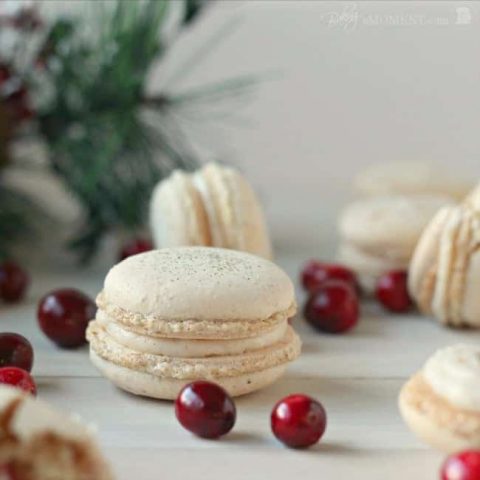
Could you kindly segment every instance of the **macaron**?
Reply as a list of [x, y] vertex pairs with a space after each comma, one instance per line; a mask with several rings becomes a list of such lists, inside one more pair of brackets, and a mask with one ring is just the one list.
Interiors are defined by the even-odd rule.
[[245, 251], [267, 258], [272, 257], [272, 248], [262, 208], [256, 195], [246, 178], [235, 169], [211, 163], [192, 174], [177, 170], [169, 177], [158, 184], [153, 193], [150, 208], [150, 223], [155, 244], [158, 248], [182, 246], [210, 246]]
[[423, 441], [435, 448], [448, 453], [471, 449], [480, 449], [480, 346], [474, 345], [457, 344], [438, 350], [425, 364], [421, 371], [416, 374], [402, 387], [399, 398], [399, 405], [400, 411], [405, 421], [412, 431]]
[[8, 479], [41, 480], [63, 479], [80, 480], [85, 479], [112, 480], [113, 476], [97, 445], [90, 429], [77, 419], [57, 411], [44, 402], [9, 386], [0, 385], [0, 478], [4, 473]]
[[402, 269], [407, 270], [412, 254], [424, 228], [439, 209], [446, 205], [454, 204], [448, 197], [432, 195], [384, 195], [355, 201], [346, 207], [340, 216], [338, 226], [341, 244], [338, 254], [339, 261], [356, 271], [363, 286], [367, 291], [371, 291], [379, 276], [386, 271]]
[[475, 204], [473, 194], [469, 200], [457, 206], [443, 208], [433, 218], [423, 233], [411, 261], [409, 272], [409, 292], [423, 313], [434, 316], [441, 323], [456, 327], [480, 327], [480, 298], [478, 294], [480, 286], [480, 206]]
[[119, 387], [135, 394], [164, 399], [174, 399], [185, 384], [200, 379], [210, 380], [222, 386], [233, 396], [243, 395], [264, 387], [278, 379], [284, 372], [288, 364], [300, 354], [300, 340], [287, 321], [296, 313], [294, 288], [290, 279], [277, 265], [256, 255], [238, 251], [208, 247], [177, 247], [151, 251], [128, 258], [111, 269], [105, 280], [103, 291], [97, 296], [98, 311], [95, 320], [90, 323], [87, 334], [90, 344], [91, 360], [107, 378]]
[[360, 194], [372, 196], [398, 194], [402, 195], [425, 194], [444, 195], [458, 201], [462, 200], [472, 188], [472, 182], [458, 174], [457, 170], [453, 171], [439, 164], [419, 161], [405, 161], [403, 162], [384, 162], [372, 165], [358, 175], [354, 182], [355, 188]]

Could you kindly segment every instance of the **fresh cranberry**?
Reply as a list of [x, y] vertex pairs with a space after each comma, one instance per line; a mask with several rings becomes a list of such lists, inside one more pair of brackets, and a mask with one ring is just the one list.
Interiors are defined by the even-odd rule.
[[20, 301], [24, 296], [29, 283], [29, 275], [18, 265], [11, 261], [4, 261], [0, 266], [0, 299], [9, 303], [14, 303]]
[[32, 346], [28, 340], [21, 335], [14, 333], [0, 333], [0, 367], [12, 366], [17, 367], [30, 372], [32, 368], [34, 355]]
[[185, 386], [180, 393], [175, 402], [175, 408], [176, 416], [183, 427], [198, 436], [205, 438], [217, 438], [227, 433], [233, 428], [236, 418], [236, 410], [235, 405], [232, 399], [224, 389], [213, 383], [205, 381], [196, 381]]
[[470, 450], [449, 456], [443, 464], [441, 470], [441, 480], [480, 480], [480, 451]]
[[314, 260], [310, 260], [305, 266], [302, 271], [301, 276], [302, 285], [306, 290], [311, 292], [318, 288], [327, 280], [341, 280], [347, 282], [355, 289], [357, 289], [357, 281], [355, 273], [351, 270], [341, 265], [321, 262]]
[[86, 343], [86, 329], [90, 320], [94, 318], [96, 311], [95, 303], [86, 295], [79, 291], [74, 289], [61, 289], [50, 292], [43, 297], [38, 306], [37, 315], [40, 327], [45, 334], [54, 342], [58, 345], [65, 348], [72, 348], [80, 346]]
[[134, 239], [123, 246], [119, 254], [119, 259], [120, 261], [131, 256], [149, 251], [153, 249], [152, 242], [146, 239], [138, 238]]
[[304, 315], [308, 322], [320, 331], [331, 333], [339, 333], [344, 332], [352, 328], [357, 324], [359, 315], [359, 305], [357, 293], [348, 283], [334, 280], [329, 280], [311, 294], [305, 306]]
[[407, 273], [404, 271], [391, 271], [382, 275], [379, 279], [376, 286], [376, 296], [378, 300], [387, 310], [398, 313], [407, 312], [412, 306], [412, 302], [408, 292], [407, 283]]
[[20, 368], [14, 367], [4, 367], [0, 369], [0, 384], [7, 384], [25, 391], [34, 395], [36, 395], [36, 385], [31, 375], [26, 371]]
[[305, 448], [317, 443], [324, 433], [326, 428], [327, 419], [324, 407], [316, 400], [308, 396], [300, 394], [294, 394], [284, 398], [277, 403], [274, 407], [271, 414], [271, 427], [274, 434], [281, 442], [290, 447], [295, 448]]

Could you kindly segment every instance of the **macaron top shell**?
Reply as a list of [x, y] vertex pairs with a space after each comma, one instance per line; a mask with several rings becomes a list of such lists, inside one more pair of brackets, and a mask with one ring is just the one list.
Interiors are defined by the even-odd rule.
[[104, 289], [101, 295], [103, 303], [133, 313], [168, 321], [197, 320], [216, 320], [223, 322], [242, 320], [249, 321], [261, 321], [279, 314], [290, 312], [295, 304], [294, 287], [288, 276], [272, 262], [248, 253], [225, 249], [202, 247], [178, 247], [151, 251], [130, 257], [112, 268], [105, 279]]
[[356, 201], [344, 210], [340, 220], [340, 231], [345, 239], [358, 247], [375, 252], [382, 251], [386, 257], [408, 259], [412, 252], [423, 230], [435, 213], [441, 208], [452, 203], [448, 197], [432, 195], [387, 195]]

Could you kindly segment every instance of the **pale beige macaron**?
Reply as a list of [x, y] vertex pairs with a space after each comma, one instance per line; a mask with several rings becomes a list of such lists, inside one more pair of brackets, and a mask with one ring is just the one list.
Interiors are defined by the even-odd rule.
[[438, 210], [444, 206], [453, 204], [450, 198], [436, 195], [385, 195], [355, 201], [346, 207], [339, 217], [338, 228], [341, 241], [337, 256], [338, 260], [357, 272], [361, 285], [366, 292], [371, 293], [379, 276], [386, 271], [399, 269], [407, 270], [412, 255], [416, 245], [425, 227]]
[[426, 228], [412, 258], [409, 271], [409, 290], [422, 312], [432, 315], [442, 323], [457, 327], [467, 326], [479, 328], [480, 324], [480, 248], [480, 205], [476, 203], [477, 191], [470, 195], [469, 199], [460, 205], [441, 209]]
[[271, 259], [272, 249], [268, 231], [260, 203], [248, 181], [235, 169], [211, 163], [192, 174], [177, 170], [168, 178], [160, 182], [153, 192], [150, 208], [150, 223], [155, 243], [158, 248], [181, 246], [211, 246], [245, 251]]
[[57, 411], [45, 403], [8, 386], [0, 385], [0, 477], [2, 478], [1, 465], [8, 470], [7, 478], [27, 480], [51, 480], [55, 479], [74, 480], [112, 480], [113, 476], [97, 445], [91, 430], [77, 419]]
[[444, 452], [451, 453], [468, 449], [480, 449], [480, 346], [472, 345], [456, 344], [439, 350], [427, 361], [422, 370], [413, 376], [403, 387], [400, 393], [399, 402], [400, 411], [406, 423], [417, 436], [428, 444]]
[[405, 161], [403, 162], [386, 162], [372, 165], [358, 175], [354, 182], [356, 190], [361, 194], [374, 196], [396, 194], [435, 194], [447, 196], [460, 201], [466, 196], [473, 186], [472, 182], [458, 173], [457, 169], [453, 170], [441, 165], [430, 162], [414, 161]]
[[103, 290], [97, 298], [98, 313], [88, 330], [92, 362], [116, 385], [133, 393], [164, 399], [173, 399], [184, 385], [192, 380], [207, 379], [220, 384], [233, 395], [242, 395], [263, 387], [277, 380], [284, 372], [288, 363], [300, 354], [300, 340], [287, 322], [296, 312], [294, 288], [288, 276], [272, 262], [252, 254], [232, 250], [204, 247], [180, 247], [153, 251], [128, 258], [113, 268], [106, 277]]

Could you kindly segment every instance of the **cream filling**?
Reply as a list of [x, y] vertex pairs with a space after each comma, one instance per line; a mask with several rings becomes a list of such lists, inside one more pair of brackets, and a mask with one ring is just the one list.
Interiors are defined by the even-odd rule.
[[250, 338], [227, 340], [193, 340], [155, 337], [138, 334], [125, 328], [108, 317], [103, 311], [99, 310], [95, 319], [117, 343], [137, 352], [176, 357], [191, 358], [199, 358], [228, 355], [236, 355], [260, 349], [279, 342], [284, 338], [288, 327], [288, 321], [284, 320], [270, 330]]
[[438, 350], [426, 363], [422, 373], [425, 380], [438, 395], [444, 398], [456, 407], [480, 412], [480, 346], [463, 344], [458, 344]]

